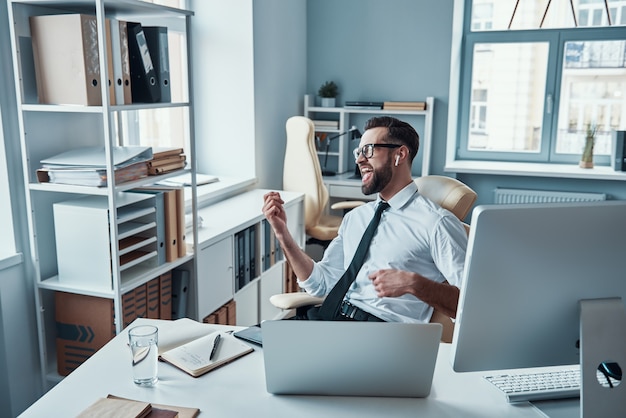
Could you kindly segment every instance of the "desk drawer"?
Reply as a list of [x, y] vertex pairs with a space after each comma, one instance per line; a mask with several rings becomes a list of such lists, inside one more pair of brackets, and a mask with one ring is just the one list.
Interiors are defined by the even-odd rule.
[[337, 198], [335, 197], [344, 198], [354, 199], [361, 200], [371, 200], [375, 199], [376, 195], [375, 194], [368, 196], [364, 195], [361, 191], [360, 183], [354, 186], [342, 185], [329, 185], [329, 193], [330, 197]]

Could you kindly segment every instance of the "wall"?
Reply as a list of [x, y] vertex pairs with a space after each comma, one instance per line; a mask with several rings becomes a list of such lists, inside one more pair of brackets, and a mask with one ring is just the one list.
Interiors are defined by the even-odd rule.
[[307, 60], [306, 37], [306, 0], [264, 0], [254, 2], [254, 35], [255, 127], [256, 171], [259, 182], [259, 187], [277, 189], [282, 188], [282, 172], [286, 140], [285, 121], [292, 116], [302, 114], [302, 98], [306, 91]]
[[[325, 80], [334, 80], [340, 87], [338, 104], [343, 104], [347, 100], [393, 100], [402, 101], [423, 100], [428, 96], [435, 96], [433, 132], [432, 172], [440, 175], [444, 164], [447, 129], [451, 38], [452, 34], [453, 0], [431, 1], [425, 0], [314, 0], [307, 2], [307, 38], [308, 68], [307, 89], [310, 94], [316, 94], [319, 87]], [[362, 130], [364, 119], [357, 125]], [[420, 173], [414, 164], [414, 174]], [[423, 132], [418, 125], [418, 133]]]
[[288, 117], [302, 113], [301, 98], [305, 91], [306, 73], [306, 0], [265, 0], [261, 2], [249, 0], [191, 1], [191, 7], [195, 12], [193, 23], [193, 54], [195, 127], [199, 171], [234, 177], [257, 177], [257, 187], [280, 188], [282, 184], [282, 167], [286, 139], [285, 124]]

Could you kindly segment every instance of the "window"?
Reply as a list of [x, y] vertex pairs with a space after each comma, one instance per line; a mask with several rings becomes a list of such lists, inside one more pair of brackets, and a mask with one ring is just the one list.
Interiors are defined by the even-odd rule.
[[[122, 136], [127, 145], [139, 145], [157, 147], [182, 147], [188, 155], [189, 153], [190, 127], [188, 125], [188, 110], [187, 106], [149, 109], [121, 113], [123, 131]], [[185, 29], [180, 21], [180, 27], [170, 26], [168, 32], [169, 67], [170, 71], [170, 83], [172, 103], [185, 103], [189, 101], [187, 94], [188, 90], [186, 36], [181, 32]], [[186, 8], [188, 3], [184, 0], [143, 0], [175, 8]]]
[[557, 163], [573, 163], [579, 160], [587, 130], [594, 128], [596, 132], [594, 152], [596, 165], [608, 165], [612, 147], [611, 140], [613, 130], [626, 130], [626, 6], [626, 0], [466, 0], [460, 91], [461, 110], [458, 136], [457, 159]]

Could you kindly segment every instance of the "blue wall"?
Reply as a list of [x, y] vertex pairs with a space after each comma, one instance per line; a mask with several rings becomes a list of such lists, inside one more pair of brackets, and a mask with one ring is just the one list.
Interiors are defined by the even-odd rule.
[[[400, 101], [418, 101], [430, 96], [435, 97], [433, 135], [432, 171], [441, 174], [444, 162], [447, 130], [450, 60], [450, 48], [452, 36], [453, 0], [308, 0], [307, 5], [307, 89], [310, 94], [316, 94], [320, 85], [327, 80], [334, 80], [339, 86], [338, 105], [343, 105], [345, 100]], [[357, 124], [361, 129], [366, 118], [361, 118]], [[416, 122], [418, 132], [424, 132]]]

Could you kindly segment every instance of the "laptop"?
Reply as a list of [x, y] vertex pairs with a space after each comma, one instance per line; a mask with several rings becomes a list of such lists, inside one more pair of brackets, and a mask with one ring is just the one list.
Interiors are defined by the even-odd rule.
[[442, 324], [412, 324], [379, 322], [271, 320], [261, 322], [266, 385], [268, 392], [274, 394], [364, 396], [399, 397], [427, 397], [430, 393], [435, 365], [442, 333]]

